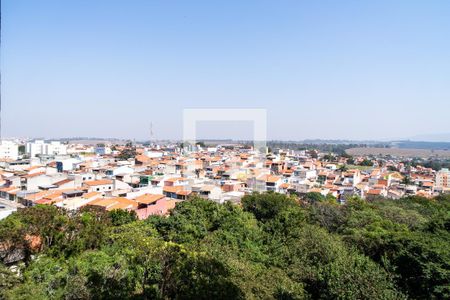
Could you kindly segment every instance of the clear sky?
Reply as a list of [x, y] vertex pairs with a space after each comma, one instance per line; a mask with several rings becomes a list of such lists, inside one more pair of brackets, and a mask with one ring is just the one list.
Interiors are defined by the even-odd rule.
[[[155, 138], [182, 138], [182, 113], [184, 108], [267, 108], [269, 139], [304, 139], [308, 138], [355, 139], [405, 138], [416, 135], [450, 133], [450, 0], [300, 1], [249, 1], [203, 1], [185, 0], [173, 1], [65, 0], [3, 0], [1, 60], [3, 112], [3, 135], [13, 137], [59, 137], [88, 136], [144, 139], [149, 136], [149, 125], [152, 121]], [[241, 122], [243, 126], [209, 125], [199, 127], [202, 137], [245, 138], [251, 136], [251, 123]]]

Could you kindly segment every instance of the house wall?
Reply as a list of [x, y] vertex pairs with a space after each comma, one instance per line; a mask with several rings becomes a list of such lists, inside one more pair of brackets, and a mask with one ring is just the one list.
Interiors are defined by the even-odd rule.
[[113, 184], [108, 184], [106, 185], [102, 185], [90, 186], [88, 192], [98, 192], [103, 193], [109, 191], [113, 191]]
[[219, 200], [222, 196], [222, 190], [218, 187], [216, 187], [212, 189], [209, 194], [208, 198], [212, 200]]

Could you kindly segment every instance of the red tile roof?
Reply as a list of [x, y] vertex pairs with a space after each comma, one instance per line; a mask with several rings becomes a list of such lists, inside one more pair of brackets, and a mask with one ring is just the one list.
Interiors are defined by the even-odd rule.
[[100, 180], [96, 180], [83, 182], [85, 183], [83, 184], [90, 186], [107, 185], [112, 184], [113, 182], [112, 180], [104, 179]]

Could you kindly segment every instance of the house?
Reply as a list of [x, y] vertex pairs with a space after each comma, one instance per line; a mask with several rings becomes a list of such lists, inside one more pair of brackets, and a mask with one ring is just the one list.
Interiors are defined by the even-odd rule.
[[87, 189], [88, 192], [99, 192], [103, 194], [107, 192], [112, 192], [114, 187], [114, 183], [113, 180], [105, 179], [99, 179], [101, 180], [85, 181], [83, 184]]
[[164, 195], [156, 194], [144, 194], [134, 199], [140, 206], [143, 205], [147, 206], [155, 203], [159, 200], [166, 197]]
[[269, 175], [267, 175], [266, 178], [266, 190], [269, 191], [279, 192], [279, 188], [282, 182], [281, 177]]
[[[351, 186], [355, 186], [359, 183], [361, 182], [361, 174], [360, 170], [354, 169], [356, 170], [349, 170], [345, 172], [344, 171], [342, 175], [343, 177], [342, 185]], [[378, 179], [378, 177], [375, 178]]]
[[275, 174], [279, 174], [281, 171], [283, 167], [283, 163], [281, 162], [272, 162], [270, 167], [272, 172], [277, 173]]
[[222, 185], [222, 190], [225, 192], [239, 191], [246, 186], [246, 184], [242, 182], [238, 181], [224, 181]]
[[282, 193], [286, 194], [287, 192], [288, 194], [288, 190], [292, 189], [292, 188], [289, 183], [284, 183], [280, 184], [279, 188], [279, 192]]
[[2, 159], [4, 160], [0, 161], [1, 165], [6, 169], [13, 171], [22, 171], [30, 167], [31, 167], [31, 160], [27, 159], [18, 160], [14, 160], [12, 161], [8, 159]]
[[386, 189], [369, 189], [366, 194], [366, 197], [377, 197], [375, 196], [387, 197], [388, 193]]
[[169, 198], [181, 200], [187, 200], [188, 197], [191, 193], [191, 191], [184, 190], [184, 187], [182, 186], [164, 186], [163, 189], [163, 195]]
[[164, 186], [187, 186], [189, 183], [189, 179], [181, 177], [174, 177], [176, 178], [171, 178], [164, 180]]
[[198, 195], [203, 198], [212, 200], [217, 201], [219, 201], [222, 195], [222, 190], [219, 186], [212, 185], [208, 184], [210, 185], [205, 185], [193, 186], [192, 188], [192, 192], [194, 192]]
[[101, 197], [102, 197], [101, 193], [97, 192], [91, 192], [83, 194], [81, 198], [84, 199], [89, 200], [87, 201], [92, 201]]
[[174, 208], [179, 201], [179, 200], [170, 199], [164, 198], [160, 198], [162, 199], [157, 200], [154, 204], [145, 206], [146, 207], [139, 208], [135, 211], [137, 215], [138, 219], [142, 220], [147, 218], [152, 215], [156, 215], [163, 216], [169, 214], [170, 210]]
[[5, 187], [0, 189], [0, 197], [7, 200], [14, 201], [16, 200], [16, 194], [22, 189], [19, 187], [15, 186], [11, 186], [9, 187]]
[[38, 173], [29, 174], [22, 176], [21, 177], [21, 184], [22, 190], [32, 191], [36, 191], [39, 190], [39, 187], [44, 186], [49, 186], [58, 181], [63, 180], [67, 178], [67, 174], [50, 175], [46, 175], [45, 172], [40, 172]]
[[151, 162], [151, 158], [145, 155], [141, 154], [140, 155], [136, 155], [135, 158], [135, 164], [138, 165], [142, 165], [147, 164]]
[[95, 174], [91, 173], [79, 173], [74, 175], [74, 179], [79, 182], [90, 181], [95, 180], [96, 178]]
[[311, 188], [314, 184], [314, 183], [308, 180], [302, 180], [304, 181], [295, 182], [291, 182], [291, 185], [294, 190], [298, 193], [302, 194], [306, 194]]
[[76, 188], [75, 180], [67, 178], [66, 179], [60, 180], [51, 184], [54, 186], [58, 189], [63, 189]]
[[95, 152], [96, 154], [101, 156], [104, 155], [110, 155], [112, 152], [111, 148], [107, 146], [104, 144], [98, 144], [95, 148]]
[[106, 174], [106, 175], [111, 176], [119, 176], [130, 175], [134, 173], [134, 169], [131, 167], [124, 165], [125, 166], [120, 166], [107, 171]]
[[87, 205], [101, 207], [108, 211], [116, 210], [117, 209], [121, 209], [129, 211], [135, 210], [138, 208], [138, 204], [136, 201], [121, 197], [115, 197], [113, 198], [100, 198], [87, 203]]
[[[151, 215], [164, 215], [169, 211], [167, 210], [174, 207], [167, 207], [165, 210], [165, 204], [168, 199], [164, 195], [156, 194], [145, 194], [133, 199], [138, 203], [138, 207], [136, 211], [138, 218], [142, 220], [147, 218]], [[174, 199], [170, 201], [175, 201]]]
[[30, 167], [25, 169], [24, 171], [28, 173], [29, 175], [31, 174], [42, 173], [46, 173], [46, 167], [42, 165], [33, 165], [35, 166], [30, 166]]
[[321, 171], [320, 173], [319, 171], [317, 178], [317, 182], [320, 184], [325, 184], [326, 181], [328, 176], [328, 172], [326, 171]]
[[404, 193], [403, 191], [396, 189], [389, 189], [388, 192], [387, 197], [393, 199], [401, 199], [399, 198], [403, 197]]
[[69, 158], [65, 159], [62, 159], [57, 161], [56, 163], [56, 167], [58, 172], [71, 171], [72, 171], [78, 168], [77, 167], [81, 162], [80, 160], [73, 158]]
[[55, 205], [59, 207], [61, 207], [68, 210], [77, 210], [96, 199], [102, 198], [102, 197], [101, 193], [95, 192], [89, 192], [91, 193], [86, 193], [84, 194], [80, 197], [67, 197], [65, 198], [61, 201], [56, 203]]
[[58, 190], [60, 189], [49, 189], [51, 190], [38, 191], [40, 192], [26, 194], [23, 198], [19, 200], [23, 205], [28, 206], [32, 206], [38, 204], [53, 204], [58, 202], [63, 201], [63, 199], [72, 197], [81, 196], [85, 191], [79, 191], [72, 189]]

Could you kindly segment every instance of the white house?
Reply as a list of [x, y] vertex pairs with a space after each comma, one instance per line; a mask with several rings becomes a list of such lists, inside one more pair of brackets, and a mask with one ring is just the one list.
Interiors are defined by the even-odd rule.
[[297, 169], [295, 170], [294, 171], [294, 177], [298, 177], [298, 178], [303, 180], [306, 179], [311, 179], [316, 177], [317, 176], [317, 172], [316, 170], [302, 169]]
[[106, 179], [99, 179], [101, 180], [86, 181], [82, 184], [84, 185], [88, 188], [88, 192], [98, 192], [103, 194], [107, 192], [112, 192], [113, 190], [114, 184], [112, 180]]
[[144, 153], [147, 157], [152, 158], [161, 158], [163, 156], [163, 152], [159, 151], [145, 151]]
[[111, 170], [107, 171], [107, 175], [117, 176], [120, 175], [130, 175], [134, 173], [134, 169], [128, 166], [124, 165], [125, 166], [120, 166]]
[[57, 182], [65, 179], [68, 177], [64, 174], [60, 174], [56, 175], [56, 174], [50, 176], [45, 174], [38, 173], [34, 173], [34, 174], [25, 175], [21, 177], [21, 182], [22, 190], [31, 191], [35, 191], [39, 190], [39, 187], [43, 186], [47, 186], [51, 185], [55, 182]]
[[105, 145], [101, 144], [98, 144], [95, 149], [95, 153], [98, 155], [108, 155], [112, 153], [112, 152], [111, 148]]
[[74, 158], [70, 158], [66, 159], [59, 160], [55, 163], [57, 163], [57, 168], [58, 172], [68, 171], [72, 171], [76, 169], [79, 163], [80, 164], [81, 162], [82, 161]]

